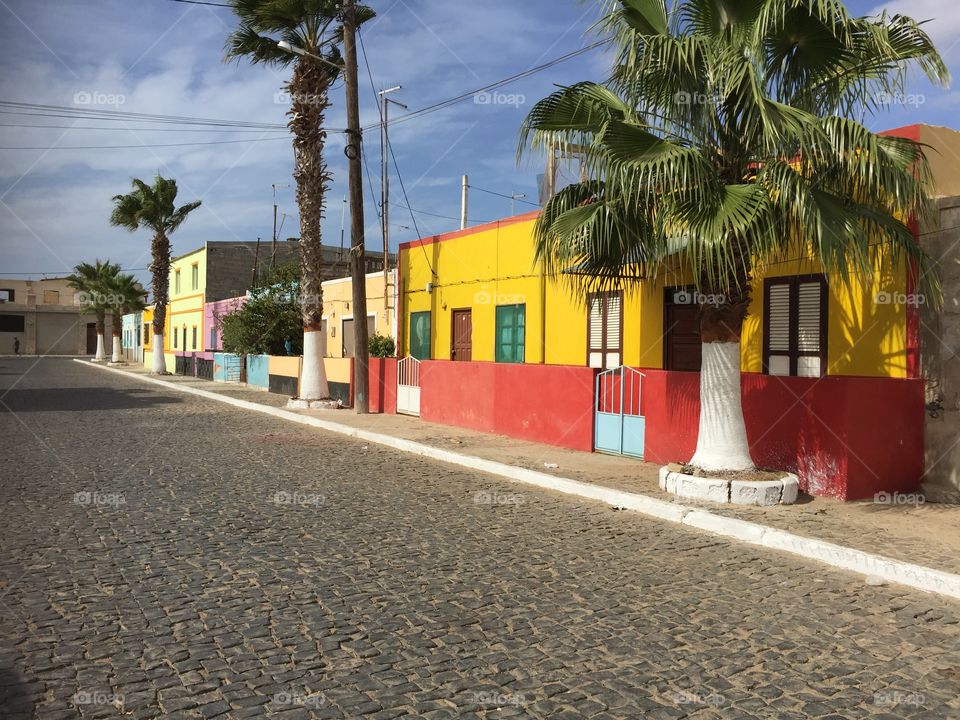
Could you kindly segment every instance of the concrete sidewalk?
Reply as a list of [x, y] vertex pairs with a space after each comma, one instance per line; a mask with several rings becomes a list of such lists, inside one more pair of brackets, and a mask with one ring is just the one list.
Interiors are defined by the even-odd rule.
[[[638, 510], [670, 519], [675, 512], [677, 521], [758, 544], [762, 533], [769, 535], [764, 544], [857, 571], [876, 574], [938, 593], [956, 584], [956, 592], [943, 592], [960, 598], [960, 505], [890, 505], [868, 502], [847, 502], [803, 496], [796, 505], [759, 508], [697, 503], [665, 494], [657, 487], [658, 466], [631, 459], [569, 450], [447, 426], [437, 425], [400, 415], [358, 415], [348, 409], [336, 411], [283, 411], [291, 414], [416, 444], [483, 463], [500, 463], [516, 469], [516, 479], [549, 487], [549, 477], [539, 478], [533, 474], [554, 477], [560, 491], [582, 494], [576, 487], [560, 488], [567, 481], [590, 484], [600, 491], [630, 493], [626, 507], [632, 507], [630, 497], [646, 499], [647, 511], [637, 505]], [[220, 383], [179, 376], [152, 377], [143, 366], [127, 365], [115, 370], [184, 389], [199, 390], [229, 399], [249, 402], [276, 411], [284, 407], [288, 398], [240, 385]], [[885, 558], [952, 575], [943, 582], [934, 577], [925, 587], [886, 570]], [[871, 553], [869, 562], [854, 556]], [[603, 493], [589, 493], [597, 498]]]

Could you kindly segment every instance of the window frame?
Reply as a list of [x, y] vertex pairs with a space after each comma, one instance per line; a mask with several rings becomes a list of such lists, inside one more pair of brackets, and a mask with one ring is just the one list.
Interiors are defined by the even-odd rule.
[[[502, 363], [525, 364], [526, 338], [526, 303], [514, 303], [495, 306], [495, 341], [494, 354], [495, 362]], [[511, 344], [514, 354], [519, 343], [519, 359], [514, 358], [508, 359], [501, 357], [501, 317], [504, 311], [513, 311], [513, 325], [514, 337]], [[516, 334], [519, 328], [521, 336], [518, 344]], [[521, 323], [516, 323], [519, 316]]]
[[[805, 274], [770, 277], [764, 279], [762, 314], [763, 318], [762, 361], [762, 374], [775, 377], [823, 377], [827, 376], [829, 305], [829, 287], [825, 273], [820, 273]], [[819, 353], [799, 352], [799, 286], [811, 282], [819, 282], [820, 289]], [[789, 318], [789, 349], [786, 354], [781, 352], [771, 353], [770, 346], [770, 315], [769, 308], [771, 287], [786, 284], [789, 288], [788, 312]], [[798, 375], [799, 357], [818, 357], [820, 361], [820, 372], [819, 376]], [[770, 374], [770, 356], [787, 357], [789, 364], [789, 375]]]
[[178, 350], [178, 331], [179, 329], [175, 326], [172, 327], [173, 337], [173, 348]]
[[196, 351], [197, 347], [197, 339], [198, 329], [196, 325], [192, 325], [192, 350]]
[[[590, 367], [590, 355], [594, 352], [600, 352], [602, 356], [601, 367], [596, 369], [603, 371], [610, 369], [606, 365], [607, 354], [615, 351], [619, 356], [621, 367], [624, 363], [623, 343], [624, 317], [624, 294], [622, 290], [601, 291], [587, 294], [586, 353], [585, 363], [586, 367]], [[607, 335], [608, 307], [608, 302], [602, 302], [601, 319], [601, 334], [604, 347], [599, 351], [591, 349], [591, 322], [590, 303], [595, 299], [601, 299], [605, 301], [613, 297], [619, 297], [619, 311], [620, 317], [617, 349], [606, 348]]]
[[[432, 359], [432, 310], [426, 310], [424, 311], [410, 312], [409, 337], [408, 343], [410, 356], [419, 360]], [[426, 316], [427, 320], [427, 329], [426, 346], [427, 352], [426, 357], [418, 357], [414, 352], [415, 346], [414, 341], [414, 331], [415, 319], [419, 316]]]
[[193, 263], [191, 266], [191, 290], [199, 290], [199, 263]]
[[181, 272], [179, 268], [174, 269], [174, 293], [179, 294], [181, 293]]

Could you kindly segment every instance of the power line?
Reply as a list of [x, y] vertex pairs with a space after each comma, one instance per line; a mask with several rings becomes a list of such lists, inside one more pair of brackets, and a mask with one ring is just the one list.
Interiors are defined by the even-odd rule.
[[129, 111], [98, 109], [70, 106], [43, 105], [39, 104], [0, 100], [0, 107], [10, 108], [0, 112], [6, 114], [47, 117], [64, 117], [72, 119], [89, 119], [132, 122], [152, 122], [164, 124], [197, 125], [211, 125], [229, 127], [239, 127], [255, 129], [287, 129], [285, 124], [235, 120], [230, 120], [198, 117], [135, 112]]
[[169, 1], [187, 4], [198, 5], [210, 6], [214, 7], [233, 8], [230, 5], [221, 3], [209, 2], [205, 0], [171, 0]]
[[256, 138], [184, 143], [151, 144], [109, 145], [96, 146], [92, 145], [82, 146], [21, 147], [3, 146], [0, 150], [30, 150], [35, 151], [68, 150], [109, 149], [127, 149], [152, 148], [201, 146], [277, 140], [283, 140], [288, 138], [283, 137]]
[[0, 127], [9, 127], [39, 129], [57, 129], [80, 130], [109, 131], [128, 130], [132, 132], [175, 132], [198, 133], [242, 133], [289, 132], [285, 130], [245, 129], [247, 128], [232, 129], [170, 128], [123, 128], [104, 126], [85, 126], [17, 124], [9, 123], [0, 123]]
[[[461, 218], [439, 214], [409, 207], [401, 204], [389, 201], [390, 205], [407, 210], [411, 212], [443, 219], [451, 220], [459, 222]], [[493, 222], [489, 220], [473, 220], [477, 223], [482, 223]]]
[[480, 191], [492, 195], [511, 200], [519, 201], [536, 207], [540, 207], [539, 203], [534, 203], [515, 196], [507, 195], [472, 185], [468, 185], [468, 188]]
[[[554, 66], [560, 63], [586, 53], [609, 42], [609, 40], [600, 40], [580, 49], [571, 52], [503, 79], [443, 101], [441, 101], [401, 116], [392, 121], [392, 123], [404, 122], [434, 112], [499, 88], [505, 85], [532, 75]], [[381, 122], [364, 128], [365, 131], [378, 128], [382, 123], [382, 117]]]

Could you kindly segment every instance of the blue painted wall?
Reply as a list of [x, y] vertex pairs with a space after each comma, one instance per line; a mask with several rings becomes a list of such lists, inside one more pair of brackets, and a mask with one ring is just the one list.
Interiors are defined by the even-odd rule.
[[264, 388], [269, 388], [269, 355], [247, 355], [247, 384]]

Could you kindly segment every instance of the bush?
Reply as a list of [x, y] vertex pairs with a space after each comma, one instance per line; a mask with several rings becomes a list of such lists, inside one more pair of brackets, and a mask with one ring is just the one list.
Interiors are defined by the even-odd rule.
[[368, 338], [368, 343], [369, 355], [372, 357], [385, 358], [394, 356], [396, 349], [395, 340], [390, 336], [385, 336], [378, 333]]
[[298, 270], [296, 266], [280, 266], [268, 276], [261, 287], [251, 291], [249, 300], [240, 308], [231, 313], [218, 318], [223, 338], [223, 350], [237, 354], [260, 354], [287, 355], [286, 342], [290, 340], [290, 355], [302, 354], [303, 324], [301, 315]]

